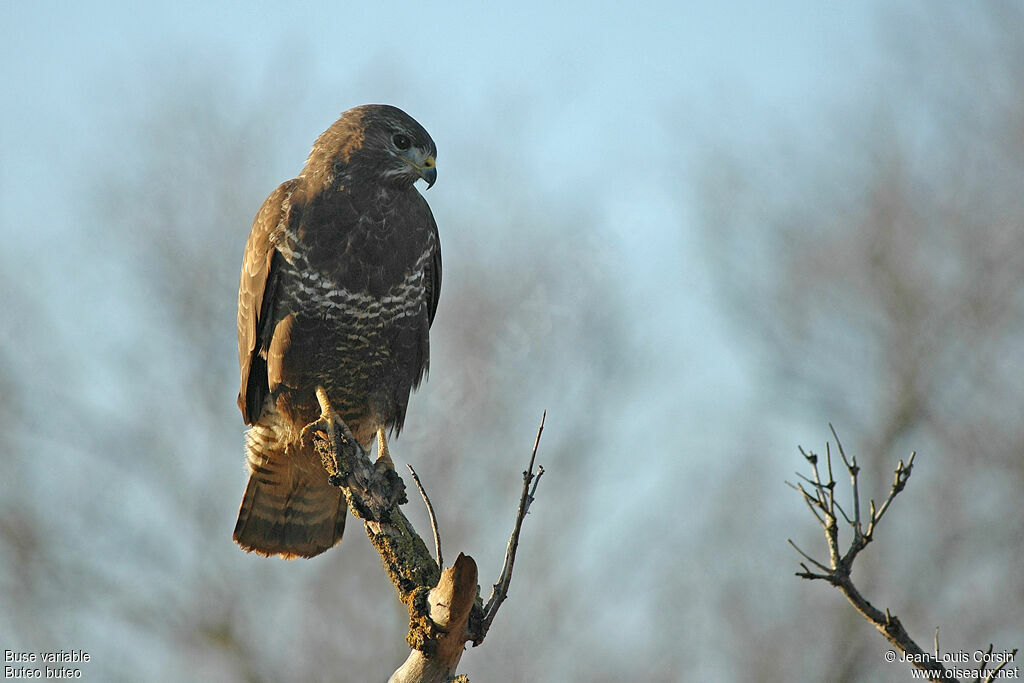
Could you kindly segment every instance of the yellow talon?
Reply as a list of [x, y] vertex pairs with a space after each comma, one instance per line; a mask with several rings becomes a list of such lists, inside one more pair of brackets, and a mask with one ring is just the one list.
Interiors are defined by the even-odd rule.
[[394, 464], [390, 456], [383, 428], [377, 430], [377, 458], [374, 466], [380, 467], [382, 466], [394, 471]]

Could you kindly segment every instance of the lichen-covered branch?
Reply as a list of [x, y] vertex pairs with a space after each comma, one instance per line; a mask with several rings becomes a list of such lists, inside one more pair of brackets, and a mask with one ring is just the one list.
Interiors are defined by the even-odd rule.
[[332, 411], [325, 393], [317, 389], [323, 413], [320, 419], [306, 428], [333, 484], [343, 488], [351, 513], [362, 520], [368, 537], [380, 555], [385, 568], [403, 603], [409, 604], [417, 588], [436, 586], [441, 573], [423, 541], [398, 506], [407, 501], [404, 484], [393, 468], [373, 463], [366, 452], [351, 435], [343, 420]]
[[406, 661], [389, 679], [389, 683], [400, 683], [445, 682], [451, 679], [464, 651], [467, 635], [468, 620], [479, 591], [476, 564], [472, 558], [460, 553], [453, 566], [443, 571], [438, 585], [429, 592], [418, 618], [423, 622], [415, 632], [429, 635], [423, 641], [413, 644], [413, 649]]
[[[477, 568], [473, 558], [460, 553], [453, 566], [441, 571], [422, 539], [398, 507], [407, 501], [403, 480], [389, 464], [372, 462], [366, 452], [351, 435], [343, 420], [332, 410], [326, 393], [319, 387], [317, 393], [322, 412], [320, 419], [306, 427], [305, 433], [321, 457], [331, 483], [343, 489], [351, 512], [363, 521], [367, 535], [378, 552], [401, 601], [409, 607], [410, 629], [406, 639], [412, 650], [407, 660], [389, 679], [395, 683], [443, 683], [466, 678], [454, 675], [467, 642], [481, 643], [498, 609], [507, 594], [523, 521], [533, 499], [543, 468], [533, 471], [544, 421], [542, 417], [524, 481], [523, 490], [502, 573], [485, 608], [480, 601]], [[431, 508], [437, 558], [441, 559], [439, 535]], [[417, 480], [425, 501], [428, 497]]]
[[[803, 570], [795, 575], [808, 580], [824, 580], [838, 588], [854, 608], [876, 627], [889, 642], [905, 654], [904, 659], [925, 673], [931, 681], [959, 681], [938, 658], [938, 646], [934, 654], [925, 652], [909, 635], [898, 618], [887, 609], [883, 612], [870, 603], [858, 590], [851, 579], [852, 566], [857, 556], [873, 539], [878, 523], [896, 498], [904, 489], [910, 477], [916, 453], [912, 453], [905, 464], [901, 459], [895, 469], [893, 483], [885, 501], [877, 509], [873, 499], [869, 504], [866, 529], [863, 523], [860, 501], [859, 479], [860, 469], [855, 456], [848, 458], [833, 427], [832, 429], [842, 461], [850, 476], [853, 502], [853, 516], [848, 515], [836, 499], [835, 492], [836, 482], [833, 476], [831, 448], [826, 444], [825, 464], [828, 472], [827, 481], [822, 481], [818, 454], [799, 450], [811, 468], [811, 477], [796, 473], [803, 483], [786, 483], [798, 492], [824, 531], [829, 554], [828, 564], [816, 560], [789, 539], [789, 543], [807, 562], [800, 563]], [[851, 529], [853, 538], [844, 553], [839, 544], [839, 515]], [[1009, 661], [1005, 661], [987, 674], [983, 681], [992, 682]]]

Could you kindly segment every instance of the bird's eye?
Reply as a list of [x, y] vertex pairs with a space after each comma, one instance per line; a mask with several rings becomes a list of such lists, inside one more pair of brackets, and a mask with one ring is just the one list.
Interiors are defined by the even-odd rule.
[[392, 141], [396, 148], [401, 151], [407, 150], [411, 146], [411, 142], [408, 136], [398, 133], [393, 136]]

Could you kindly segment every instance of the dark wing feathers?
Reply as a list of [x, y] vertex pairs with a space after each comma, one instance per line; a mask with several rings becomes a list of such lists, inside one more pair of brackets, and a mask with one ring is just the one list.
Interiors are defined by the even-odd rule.
[[281, 185], [266, 199], [256, 217], [245, 250], [240, 280], [238, 310], [238, 332], [240, 375], [238, 402], [246, 424], [254, 425], [259, 418], [262, 405], [268, 391], [267, 364], [266, 357], [273, 329], [274, 308], [282, 256], [274, 246], [275, 238], [285, 221], [292, 220], [289, 200], [297, 181], [293, 180]]
[[[305, 252], [313, 269], [335, 267], [341, 252], [346, 255], [342, 275], [347, 289], [383, 295], [392, 280], [379, 265], [372, 266], [359, 256], [367, 250], [370, 233], [365, 230], [339, 231], [339, 226], [360, 224], [360, 214], [348, 199], [330, 203], [330, 221], [319, 215], [326, 209], [317, 203], [307, 204], [301, 199], [305, 194], [297, 179], [282, 184], [265, 201], [254, 221], [244, 256], [239, 293], [238, 320], [239, 359], [241, 371], [238, 403], [246, 423], [252, 426], [259, 420], [267, 395], [282, 378], [285, 368], [280, 364], [291, 340], [287, 330], [278, 329], [286, 312], [275, 309], [284, 256], [275, 248], [288, 227], [293, 232], [301, 222], [305, 235], [314, 245]], [[393, 358], [403, 359], [410, 372], [407, 382], [417, 388], [429, 367], [428, 331], [433, 322], [438, 304], [442, 275], [441, 252], [436, 224], [428, 206], [417, 196], [416, 209], [403, 219], [427, 228], [432, 232], [431, 256], [426, 269], [424, 295], [427, 317], [422, 329], [415, 324], [408, 329], [394, 329], [391, 342]], [[397, 402], [403, 406], [409, 399], [402, 395]], [[340, 253], [336, 241], [340, 237], [344, 244]], [[410, 226], [409, 233], [417, 231]]]
[[432, 325], [438, 304], [441, 286], [442, 274], [442, 267], [440, 243], [436, 224], [431, 214], [429, 217], [431, 223], [434, 236], [434, 250], [433, 257], [430, 264], [430, 270], [426, 279], [427, 285], [427, 290], [426, 295], [428, 306], [429, 325]]

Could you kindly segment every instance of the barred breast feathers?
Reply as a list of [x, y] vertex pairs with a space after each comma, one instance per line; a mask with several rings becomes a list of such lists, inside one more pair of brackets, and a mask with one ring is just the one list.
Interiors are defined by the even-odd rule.
[[393, 322], [402, 318], [421, 314], [426, 304], [426, 270], [432, 257], [432, 248], [427, 248], [406, 272], [403, 280], [392, 286], [382, 297], [363, 291], [355, 291], [343, 287], [315, 271], [300, 257], [291, 271], [292, 278], [288, 289], [294, 288], [292, 294], [302, 301], [305, 308], [323, 311], [331, 311], [358, 319], [380, 318], [384, 322]]

